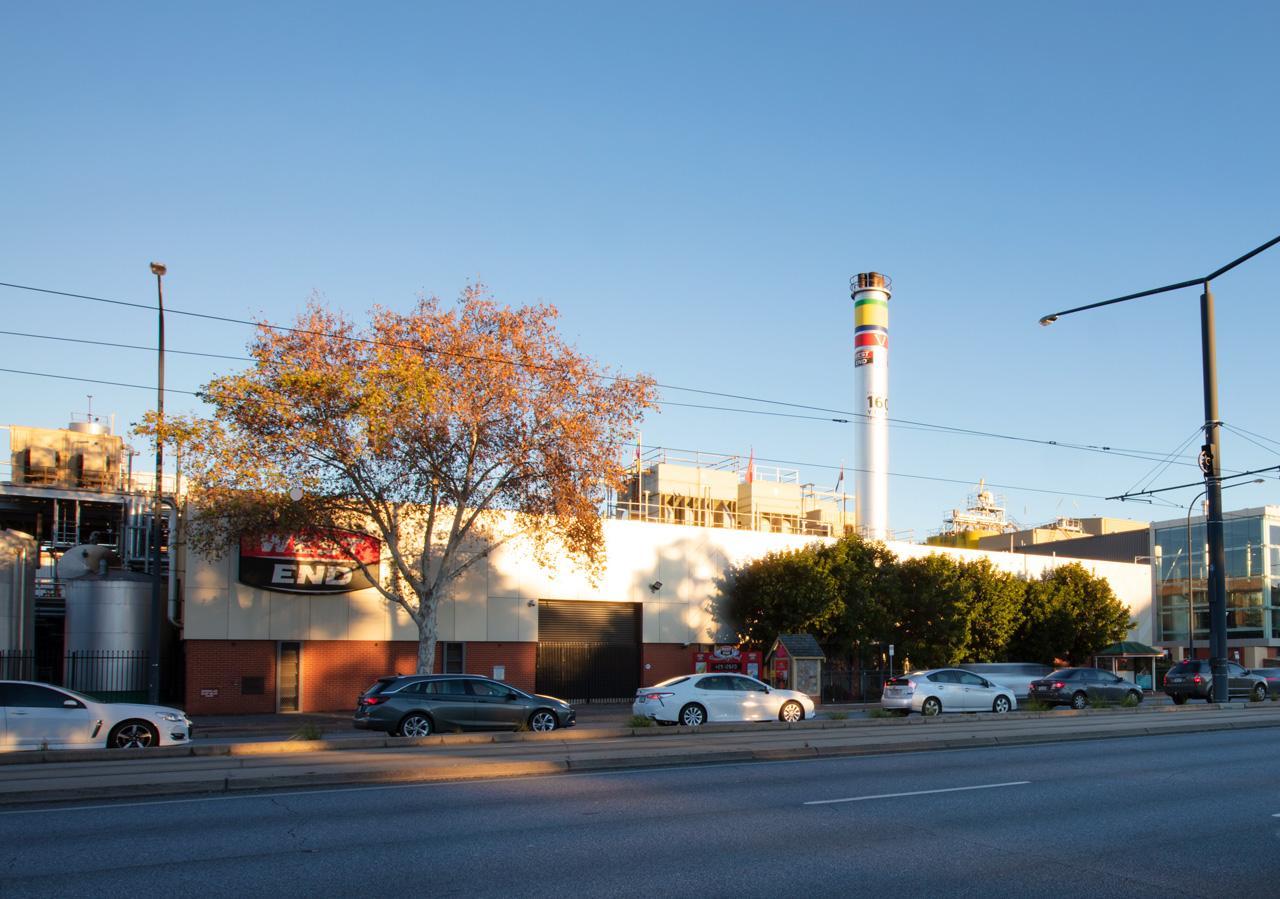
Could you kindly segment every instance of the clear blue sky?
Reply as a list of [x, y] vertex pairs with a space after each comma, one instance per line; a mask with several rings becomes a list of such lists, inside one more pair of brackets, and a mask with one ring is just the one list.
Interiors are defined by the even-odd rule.
[[[314, 291], [354, 314], [375, 303], [404, 307], [422, 290], [448, 298], [479, 277], [506, 303], [553, 302], [578, 347], [621, 370], [650, 372], [662, 382], [840, 409], [853, 409], [851, 273], [876, 269], [892, 276], [890, 393], [894, 418], [1044, 439], [1163, 453], [1176, 449], [1202, 422], [1197, 294], [1193, 291], [1069, 318], [1046, 330], [1035, 323], [1046, 312], [1199, 275], [1280, 233], [1280, 126], [1275, 97], [1280, 11], [1272, 4], [733, 4], [412, 4], [20, 5], [9, 8], [0, 42], [0, 280], [149, 303], [155, 294], [148, 261], [165, 261], [170, 306], [287, 321]], [[891, 483], [891, 527], [923, 537], [985, 477], [1025, 525], [1062, 515], [1178, 516], [1177, 508], [1102, 502], [1146, 477], [1149, 460], [898, 427], [890, 431], [893, 473]], [[1272, 384], [1280, 247], [1217, 282], [1222, 417], [1232, 425], [1280, 441]], [[840, 462], [854, 467], [854, 425], [669, 407], [645, 420], [644, 443], [801, 462], [803, 480], [833, 486]], [[0, 288], [6, 330], [131, 343], [154, 342], [153, 315]], [[150, 392], [3, 373], [2, 422], [60, 427], [94, 395], [94, 411], [130, 423], [153, 401]], [[154, 355], [0, 335], [4, 368], [153, 384]], [[247, 329], [170, 317], [169, 348], [242, 353]], [[191, 389], [235, 363], [171, 355], [168, 384]], [[1233, 469], [1280, 464], [1276, 452], [1227, 432], [1223, 459]], [[1280, 500], [1274, 480], [1227, 493], [1228, 508]], [[1157, 485], [1196, 480], [1196, 468], [1179, 463], [1154, 480]], [[1170, 495], [1184, 510], [1195, 489]]]

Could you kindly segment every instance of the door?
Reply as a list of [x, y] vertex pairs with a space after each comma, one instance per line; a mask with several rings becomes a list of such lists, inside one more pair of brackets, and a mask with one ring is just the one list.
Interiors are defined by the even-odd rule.
[[726, 675], [708, 675], [697, 680], [694, 685], [695, 699], [707, 709], [708, 721], [733, 721], [742, 720], [742, 715], [740, 695], [734, 689], [730, 677]]
[[1252, 684], [1246, 673], [1245, 669], [1239, 664], [1228, 662], [1229, 698], [1248, 698]]
[[540, 600], [538, 609], [539, 635], [536, 669], [536, 692], [573, 702], [617, 700], [631, 702], [640, 685], [641, 604], [566, 600]]
[[986, 685], [986, 680], [970, 672], [964, 671], [957, 671], [956, 675], [962, 690], [964, 709], [968, 711], [991, 711], [997, 691], [993, 688]]
[[958, 680], [956, 671], [944, 670], [928, 676], [930, 687], [929, 692], [936, 696], [940, 702], [944, 712], [965, 710], [966, 704], [963, 689]]
[[475, 727], [479, 720], [474, 697], [469, 689], [467, 680], [462, 678], [427, 682], [426, 690], [430, 697], [429, 708], [439, 730], [446, 732], [466, 727]]
[[1101, 672], [1100, 676], [1106, 693], [1106, 699], [1111, 702], [1118, 703], [1123, 702], [1127, 697], [1131, 686], [1129, 682], [1109, 672]]
[[473, 699], [473, 712], [477, 726], [498, 728], [515, 727], [524, 723], [526, 712], [524, 705], [517, 701], [520, 697], [515, 691], [504, 685], [484, 680], [467, 680]]
[[0, 687], [4, 692], [5, 717], [8, 745], [25, 749], [69, 747], [87, 744], [93, 737], [95, 721], [83, 702], [58, 690], [35, 684], [11, 683]]
[[279, 646], [278, 674], [277, 681], [278, 711], [283, 712], [298, 712], [300, 708], [300, 642], [281, 642]]
[[764, 684], [747, 677], [728, 675], [738, 700], [739, 713], [745, 721], [770, 720], [779, 716], [780, 703], [769, 701], [776, 698], [775, 694], [770, 693]]

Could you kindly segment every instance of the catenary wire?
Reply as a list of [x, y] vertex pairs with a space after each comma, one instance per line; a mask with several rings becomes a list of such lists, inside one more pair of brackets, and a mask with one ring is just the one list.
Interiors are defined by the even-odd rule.
[[[1164, 461], [1168, 456], [1160, 453], [1107, 446], [1020, 436], [900, 418], [886, 417], [889, 424], [907, 429], [926, 430], [1095, 452], [1121, 457]], [[559, 371], [556, 367], [499, 358], [477, 356], [423, 347], [406, 347], [366, 338], [318, 331], [170, 307], [167, 311], [176, 314], [252, 327], [261, 327], [283, 332], [349, 340], [372, 345], [415, 349], [446, 356], [549, 371]], [[669, 402], [665, 405], [749, 414], [764, 415], [847, 424], [851, 418], [870, 422], [871, 416], [865, 413], [655, 382], [659, 389], [687, 392], [792, 408], [838, 414], [841, 418], [794, 415], [757, 410]], [[139, 309], [150, 312], [155, 310], [150, 305], [0, 281], [0, 286]], [[245, 357], [224, 356], [220, 354], [201, 354], [190, 351], [171, 351], [186, 354], [252, 361]], [[623, 382], [635, 382], [633, 378], [610, 375], [596, 375], [601, 379]], [[93, 342], [50, 335], [19, 335], [77, 342]], [[117, 344], [119, 348], [154, 349], [135, 345]], [[1190, 466], [1195, 462], [1184, 461], [1169, 463]]]
[[[0, 372], [111, 386], [121, 387], [151, 391], [157, 389], [152, 385], [146, 385], [92, 378], [45, 373], [9, 368], [0, 368]], [[991, 483], [991, 486], [1003, 489], [1094, 499], [1107, 499], [1103, 496], [1077, 492]], [[838, 468], [852, 472], [861, 472], [867, 470], [851, 466], [809, 463], [761, 457], [756, 461], [807, 468], [834, 470]], [[895, 472], [889, 472], [890, 476], [898, 478], [960, 484], [970, 484], [971, 480]], [[166, 387], [164, 392], [178, 395], [201, 396], [197, 391]], [[696, 452], [678, 448], [666, 447], [676, 452]], [[624, 447], [638, 447], [636, 443], [623, 443]], [[720, 453], [709, 453], [713, 455], [733, 455]]]

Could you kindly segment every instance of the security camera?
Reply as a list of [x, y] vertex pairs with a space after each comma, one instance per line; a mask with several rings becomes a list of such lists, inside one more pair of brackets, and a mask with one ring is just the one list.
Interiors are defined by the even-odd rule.
[[655, 593], [659, 591], [662, 588], [663, 584], [661, 581], [655, 581], [649, 585], [651, 591]]

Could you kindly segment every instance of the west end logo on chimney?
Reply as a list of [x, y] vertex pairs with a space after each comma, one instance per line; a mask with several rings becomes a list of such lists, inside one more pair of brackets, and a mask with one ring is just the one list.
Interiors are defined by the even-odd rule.
[[352, 592], [373, 587], [374, 583], [360, 568], [356, 560], [363, 563], [373, 572], [378, 572], [381, 549], [379, 540], [369, 535], [339, 530], [324, 530], [295, 534], [267, 534], [241, 538], [239, 561], [239, 581], [244, 584], [274, 591], [305, 594], [335, 594]]

